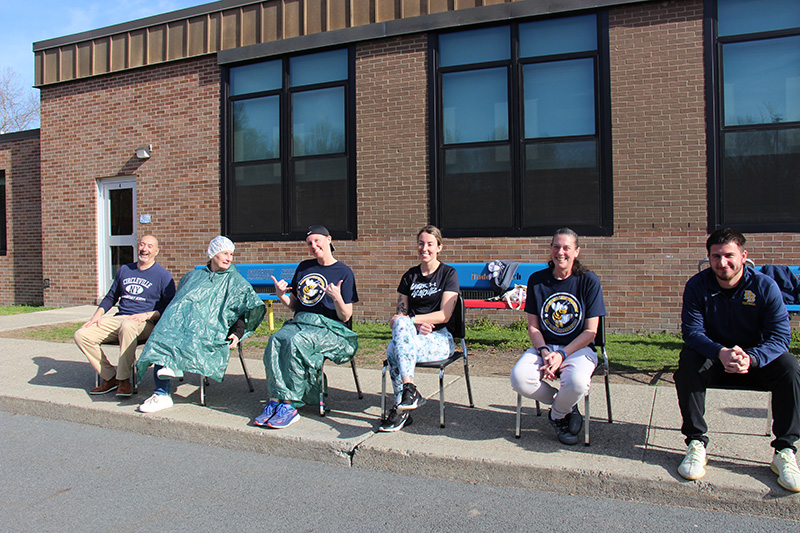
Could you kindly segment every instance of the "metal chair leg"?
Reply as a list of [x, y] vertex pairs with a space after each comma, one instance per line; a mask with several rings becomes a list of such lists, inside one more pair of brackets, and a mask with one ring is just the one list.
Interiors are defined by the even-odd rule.
[[606, 351], [605, 346], [603, 346], [602, 351], [604, 359], [604, 369], [605, 389], [607, 402], [607, 406], [608, 422], [613, 424], [612, 409], [611, 404], [610, 385], [609, 376], [610, 372], [607, 354]]
[[515, 436], [518, 440], [521, 436], [521, 408], [522, 398], [521, 394], [517, 393], [516, 417], [516, 427]]
[[358, 377], [355, 363], [354, 359], [351, 359], [350, 361], [353, 375], [359, 399], [363, 399], [363, 394], [360, 385]]
[[772, 424], [773, 414], [772, 403], [773, 395], [770, 391], [768, 400], [767, 419], [767, 424], [765, 434], [765, 436], [771, 436], [772, 432]]
[[386, 419], [387, 414], [386, 405], [386, 374], [388, 366], [388, 362], [384, 361], [382, 370], [381, 389], [381, 406], [382, 418]]
[[584, 428], [584, 442], [585, 446], [590, 446], [590, 395], [588, 391], [585, 397], [585, 405]]
[[439, 372], [440, 396], [440, 427], [443, 428], [445, 427], [444, 402], [445, 402], [444, 393], [444, 382], [443, 378], [444, 374], [444, 368], [442, 367]]
[[[321, 417], [325, 417], [325, 403], [324, 399], [326, 387], [326, 377], [324, 373], [322, 366], [318, 371], [317, 382], [320, 391], [319, 394], [319, 412]], [[323, 364], [324, 367], [324, 361]]]
[[206, 380], [205, 376], [201, 375], [200, 378], [200, 403], [201, 407], [206, 405], [205, 398], [205, 392]]
[[469, 406], [474, 409], [474, 403], [473, 398], [470, 378], [469, 374], [467, 350], [466, 346], [465, 339], [461, 339], [462, 348], [464, 356], [464, 368], [465, 378], [467, 389], [469, 402]]
[[246, 379], [250, 392], [254, 392], [254, 388], [253, 386], [246, 367], [243, 355], [242, 345], [239, 342], [238, 348], [238, 352], [244, 375]]

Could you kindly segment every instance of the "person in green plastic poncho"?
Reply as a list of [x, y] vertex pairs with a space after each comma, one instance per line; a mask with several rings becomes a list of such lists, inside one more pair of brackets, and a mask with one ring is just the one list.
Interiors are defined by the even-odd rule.
[[338, 364], [350, 361], [358, 348], [357, 335], [345, 325], [352, 318], [353, 304], [359, 300], [351, 268], [333, 258], [334, 247], [330, 233], [324, 226], [316, 225], [307, 229], [306, 243], [314, 259], [301, 262], [296, 270], [290, 286], [286, 281], [272, 278], [280, 301], [295, 312], [294, 318], [286, 322], [282, 328], [271, 336], [264, 354], [269, 400], [261, 415], [254, 419], [254, 425], [276, 429], [285, 428], [300, 419], [296, 407], [312, 401], [319, 396], [315, 386], [318, 372], [326, 358]]
[[265, 306], [252, 287], [238, 272], [232, 262], [235, 246], [227, 237], [217, 236], [209, 244], [207, 254], [209, 261], [205, 268], [190, 271], [181, 279], [175, 296], [151, 334], [137, 363], [137, 371], [141, 377], [150, 365], [154, 365], [155, 393], [138, 407], [140, 412], [151, 413], [172, 407], [170, 379], [182, 377], [184, 371], [199, 373], [217, 381], [222, 381], [229, 359], [229, 350], [236, 347], [241, 340], [254, 332], [265, 315]]

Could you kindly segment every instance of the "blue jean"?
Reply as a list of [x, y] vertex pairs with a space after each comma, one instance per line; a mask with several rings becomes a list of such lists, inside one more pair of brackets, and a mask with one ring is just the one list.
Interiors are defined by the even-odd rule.
[[417, 362], [437, 361], [446, 359], [454, 353], [455, 347], [452, 336], [446, 327], [426, 335], [418, 334], [415, 326], [409, 317], [404, 317], [397, 318], [392, 327], [393, 339], [387, 346], [387, 360], [395, 396], [395, 404], [399, 403], [402, 398], [403, 377], [414, 377], [414, 369]]
[[154, 394], [169, 396], [171, 389], [171, 380], [163, 380], [158, 378], [157, 373], [163, 367], [160, 365], [153, 365], [153, 377], [155, 385]]

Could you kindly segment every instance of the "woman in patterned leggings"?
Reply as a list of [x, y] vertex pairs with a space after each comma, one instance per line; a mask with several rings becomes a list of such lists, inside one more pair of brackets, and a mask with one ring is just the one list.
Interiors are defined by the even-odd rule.
[[438, 256], [442, 249], [442, 238], [440, 230], [434, 226], [428, 225], [421, 229], [417, 235], [417, 248], [420, 264], [410, 269], [403, 275], [397, 290], [398, 294], [396, 311], [391, 321], [393, 338], [387, 347], [387, 359], [394, 391], [395, 401], [387, 417], [383, 420], [379, 430], [389, 432], [398, 431], [405, 425], [411, 424], [410, 411], [425, 403], [425, 399], [419, 394], [414, 383], [414, 369], [417, 362], [436, 361], [448, 358], [454, 351], [453, 338], [447, 327], [456, 304], [459, 292], [458, 278], [454, 268], [439, 261]]

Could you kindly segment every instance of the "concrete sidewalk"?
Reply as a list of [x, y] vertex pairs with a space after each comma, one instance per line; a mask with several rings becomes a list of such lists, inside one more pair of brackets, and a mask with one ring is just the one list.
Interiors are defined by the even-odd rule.
[[[446, 378], [446, 429], [438, 425], [438, 375], [419, 371], [417, 385], [430, 401], [413, 413], [414, 424], [394, 434], [376, 433], [380, 411], [380, 371], [361, 369], [358, 374], [366, 397], [358, 400], [349, 366], [325, 365], [330, 387], [329, 416], [319, 417], [316, 405], [301, 408], [301, 421], [281, 431], [253, 427], [251, 420], [263, 409], [265, 389], [264, 367], [259, 360], [246, 360], [257, 391], [249, 394], [238, 359], [231, 359], [225, 381], [212, 383], [206, 390], [208, 407], [199, 406], [199, 376], [191, 375], [174, 390], [175, 407], [152, 415], [137, 413], [136, 406], [152, 392], [152, 379], [148, 372], [137, 395], [128, 399], [86, 394], [94, 384], [94, 373], [75, 345], [0, 338], [4, 370], [0, 382], [0, 410], [47, 417], [205, 444], [353, 467], [470, 482], [705, 509], [731, 511], [800, 521], [800, 494], [792, 494], [782, 489], [769, 469], [771, 437], [765, 436], [767, 397], [765, 393], [711, 390], [708, 394], [707, 418], [711, 431], [707, 474], [701, 481], [687, 482], [675, 472], [685, 450], [674, 388], [611, 384], [614, 424], [605, 423], [606, 406], [601, 379], [592, 388], [592, 445], [560, 445], [545, 417], [536, 417], [533, 402], [524, 403], [522, 439], [514, 438], [516, 396], [505, 378], [472, 377], [475, 409], [468, 408], [464, 378], [454, 369]], [[0, 318], [0, 331], [25, 321], [26, 325], [87, 320], [96, 307], [88, 306]], [[109, 355], [115, 356], [116, 347], [109, 347]]]

